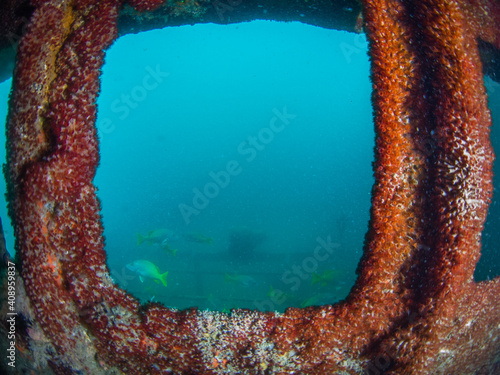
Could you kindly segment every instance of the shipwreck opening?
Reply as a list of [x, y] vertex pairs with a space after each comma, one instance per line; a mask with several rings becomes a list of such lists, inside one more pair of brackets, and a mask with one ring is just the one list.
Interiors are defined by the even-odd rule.
[[[364, 35], [325, 29], [299, 23], [255, 22], [222, 26], [212, 24], [159, 29], [119, 38], [107, 52], [101, 80], [97, 122], [101, 159], [95, 180], [101, 202], [109, 269], [116, 282], [142, 301], [159, 301], [170, 307], [182, 308], [193, 307], [222, 311], [234, 308], [282, 311], [286, 308], [335, 303], [347, 296], [355, 280], [355, 270], [362, 252], [364, 237], [368, 228], [374, 141], [367, 43]], [[141, 274], [145, 265], [160, 275], [168, 272], [165, 278]]]
[[[486, 215], [485, 194], [490, 188], [491, 149], [477, 149], [474, 134], [486, 141], [489, 130], [474, 124], [476, 109], [482, 120], [487, 110], [473, 38], [485, 36], [498, 41], [495, 17], [499, 8], [488, 2], [466, 12], [459, 3], [436, 2], [436, 11], [429, 12], [429, 4], [393, 3], [394, 13], [378, 2], [365, 3], [366, 26], [370, 36], [377, 137], [376, 181], [370, 227], [356, 285], [345, 303], [314, 308], [290, 309], [284, 314], [263, 313], [253, 310], [237, 310], [227, 314], [204, 310], [176, 311], [155, 303], [142, 305], [112, 282], [107, 270], [98, 202], [93, 181], [99, 155], [94, 123], [103, 53], [115, 38], [119, 1], [39, 3], [33, 25], [20, 47], [8, 134], [12, 145], [7, 171], [13, 189], [14, 217], [18, 224], [22, 280], [16, 279], [17, 318], [33, 323], [33, 328], [16, 334], [17, 369], [42, 373], [51, 368], [56, 373], [151, 373], [165, 371], [187, 373], [259, 371], [281, 373], [335, 373], [370, 370], [404, 373], [476, 371], [495, 372], [498, 350], [494, 338], [498, 333], [498, 282], [470, 283], [479, 251], [479, 228]], [[250, 181], [255, 185], [284, 183], [313, 192], [312, 178], [305, 179], [304, 160], [323, 151], [318, 145], [327, 143], [327, 157], [343, 148], [354, 149], [345, 138], [338, 148], [328, 136], [337, 127], [321, 127], [321, 139], [313, 143], [309, 133], [279, 138], [302, 128], [312, 131], [320, 122], [300, 123], [304, 103], [318, 103], [318, 87], [296, 103], [297, 111], [272, 102], [269, 121], [238, 138], [238, 147], [218, 160], [198, 157], [202, 150], [233, 134], [219, 131], [210, 143], [193, 139], [201, 131], [189, 132], [184, 143], [178, 133], [191, 127], [204, 131], [203, 141], [215, 132], [206, 109], [194, 124], [185, 120], [201, 111], [197, 104], [221, 99], [213, 84], [201, 85], [199, 77], [188, 98], [174, 102], [181, 90], [175, 90], [172, 101], [186, 109], [163, 138], [177, 158], [168, 158], [155, 151], [147, 126], [169, 120], [168, 101], [161, 100], [133, 120], [129, 143], [119, 142], [107, 153], [123, 162], [132, 153], [132, 160], [119, 175], [108, 169], [104, 176], [119, 186], [109, 194], [118, 195], [142, 179], [144, 183], [128, 200], [136, 206], [144, 195], [149, 199], [138, 211], [126, 206], [119, 212], [103, 210], [119, 218], [132, 218], [134, 226], [121, 226], [113, 236], [133, 239], [133, 248], [117, 246], [113, 251], [136, 256], [130, 264], [122, 261], [112, 275], [123, 287], [136, 285], [153, 302], [156, 283], [142, 283], [139, 277], [152, 277], [167, 288], [166, 270], [144, 260], [147, 251], [162, 251], [175, 272], [183, 272], [175, 263], [185, 248], [173, 246], [175, 240], [190, 244], [192, 273], [183, 280], [191, 286], [200, 272], [194, 262], [209, 258], [203, 264], [220, 259], [214, 252], [193, 251], [217, 246], [217, 237], [200, 225], [196, 218], [208, 225], [239, 224], [227, 219], [228, 213], [241, 219], [241, 190], [234, 210], [227, 204], [217, 213], [215, 204], [250, 167], [266, 156], [273, 155], [291, 138], [297, 140], [292, 153], [283, 150], [285, 164], [303, 172], [298, 181], [284, 177], [283, 163]], [[244, 274], [233, 269], [260, 258], [273, 236], [245, 223], [230, 231], [226, 256], [232, 260], [231, 273], [211, 284], [203, 308], [230, 309], [212, 293], [223, 285], [251, 285], [239, 290], [238, 297], [258, 289]], [[175, 76], [175, 71], [155, 64], [141, 66], [141, 78], [110, 99], [111, 114], [132, 118], [132, 112], [149, 102], [162, 84]], [[314, 272], [318, 289], [336, 276], [335, 269], [320, 274], [319, 265], [341, 253], [342, 245], [327, 236], [318, 236], [312, 254], [297, 260], [280, 277], [297, 286], [313, 285]], [[154, 200], [154, 185], [173, 190], [181, 180], [187, 199], [175, 199], [181, 219], [195, 230], [181, 231], [171, 224], [134, 234], [153, 209], [168, 217], [168, 200]], [[224, 3], [274, 16], [281, 4], [285, 19], [327, 14], [322, 7], [333, 2], [300, 2], [291, 9], [282, 1]], [[331, 170], [333, 163], [322, 156], [313, 167], [326, 162], [329, 179], [310, 199], [285, 199], [284, 209], [264, 214], [273, 230], [289, 210], [302, 204], [308, 209], [340, 181]], [[217, 2], [134, 0], [137, 9], [163, 5], [169, 17], [188, 10], [204, 18]], [[263, 300], [252, 296], [262, 310], [279, 310], [278, 301], [293, 301], [293, 294], [271, 284]], [[118, 138], [121, 123], [104, 116], [100, 125], [102, 142]], [[444, 146], [435, 159], [437, 175], [433, 184], [426, 184], [431, 174], [421, 169], [434, 145]], [[183, 172], [202, 168], [201, 187], [173, 177], [176, 168]], [[300, 226], [287, 225], [281, 240], [289, 241], [305, 227], [307, 213], [302, 212]], [[435, 135], [421, 121], [432, 115], [445, 133]], [[329, 84], [326, 73], [314, 80], [312, 69], [307, 78], [330, 88], [338, 85], [340, 78]], [[417, 186], [421, 181], [442, 195], [430, 192], [420, 203]], [[434, 77], [433, 96], [418, 83]], [[265, 202], [266, 211], [275, 203], [262, 194], [253, 206]], [[420, 45], [428, 51], [415, 58], [409, 46]], [[413, 104], [421, 110], [415, 121], [402, 115], [412, 111]], [[428, 247], [423, 227], [436, 232]], [[245, 120], [253, 120], [259, 109], [254, 104]], [[455, 113], [460, 132], [447, 120]], [[290, 197], [285, 189], [276, 189], [278, 197]], [[316, 301], [298, 301], [299, 306], [323, 303]], [[450, 65], [442, 63], [441, 56], [451, 56]], [[350, 151], [349, 167], [358, 155]], [[358, 114], [345, 104], [341, 111]], [[201, 3], [208, 9], [205, 15], [199, 12]], [[142, 15], [142, 20], [151, 20], [152, 13]], [[189, 78], [201, 69], [189, 69]], [[179, 294], [186, 297], [189, 291], [180, 288]], [[157, 156], [144, 162], [144, 154]], [[153, 116], [157, 107], [162, 109], [160, 116]], [[465, 17], [472, 22], [463, 30]], [[356, 141], [366, 134], [356, 131]], [[350, 193], [360, 186], [350, 183]], [[200, 102], [201, 91], [210, 90]], [[466, 182], [457, 186], [455, 177]], [[274, 92], [266, 85], [265, 95]], [[411, 94], [404, 101], [400, 93]], [[345, 154], [337, 153], [335, 163]], [[169, 168], [161, 168], [165, 159]], [[229, 15], [233, 21], [238, 12]]]

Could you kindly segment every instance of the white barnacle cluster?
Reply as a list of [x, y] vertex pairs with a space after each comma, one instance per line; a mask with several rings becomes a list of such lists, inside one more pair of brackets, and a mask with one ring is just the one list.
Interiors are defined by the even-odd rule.
[[[444, 158], [441, 167], [441, 174], [446, 175], [449, 182], [448, 190], [456, 194], [462, 192], [461, 209], [459, 214], [463, 215], [467, 210], [481, 208], [483, 202], [481, 199], [484, 193], [482, 189], [484, 182], [485, 165], [490, 161], [491, 157], [490, 153], [487, 149], [479, 140], [466, 136], [462, 139], [456, 135], [453, 139], [454, 144], [452, 153]], [[442, 195], [446, 195], [445, 191]]]
[[252, 368], [261, 371], [267, 370], [276, 360], [272, 357], [275, 353], [275, 344], [267, 338], [268, 333], [266, 329], [268, 318], [257, 311], [245, 311], [237, 310], [232, 313], [231, 320], [232, 324], [231, 329], [231, 333], [245, 348], [245, 350], [241, 350], [240, 354], [245, 364]]
[[113, 288], [115, 284], [105, 265], [104, 264], [100, 264], [95, 267], [91, 266], [88, 268], [92, 268], [95, 273], [95, 276], [100, 280], [99, 284], [101, 288]]
[[301, 370], [298, 356], [296, 350], [290, 350], [279, 353], [274, 353], [272, 359], [276, 369], [278, 369], [282, 371], [286, 370], [290, 373], [295, 373], [291, 371], [297, 371]]
[[232, 358], [232, 352], [230, 349], [231, 345], [230, 344], [229, 326], [230, 317], [226, 314], [205, 310], [204, 310], [198, 312], [196, 323], [196, 328], [198, 340], [197, 347], [201, 351], [203, 360], [206, 364], [207, 368], [212, 368], [219, 364]]
[[271, 342], [265, 338], [264, 338], [256, 344], [252, 359], [254, 363], [256, 369], [264, 371], [273, 366], [276, 361], [274, 357], [275, 353], [276, 353], [275, 348], [275, 343]]
[[255, 337], [263, 334], [266, 324], [266, 320], [260, 312], [254, 311], [234, 310], [230, 316], [231, 330], [231, 335], [242, 339], [247, 338], [250, 336]]
[[274, 343], [267, 339], [266, 327], [268, 318], [258, 312], [250, 311], [235, 310], [229, 315], [217, 312], [205, 311], [199, 311], [196, 326], [198, 341], [197, 346], [202, 353], [202, 357], [207, 367], [222, 373], [234, 373], [241, 370], [241, 366], [258, 370], [262, 372], [267, 370], [277, 359], [273, 357], [275, 353]]

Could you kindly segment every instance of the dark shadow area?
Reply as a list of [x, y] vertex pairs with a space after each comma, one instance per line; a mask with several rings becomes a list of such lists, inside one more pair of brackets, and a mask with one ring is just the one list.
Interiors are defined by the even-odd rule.
[[229, 236], [229, 244], [228, 251], [231, 257], [234, 259], [242, 261], [248, 260], [252, 258], [254, 254], [255, 249], [265, 241], [267, 237], [264, 233], [256, 232], [246, 227], [240, 227], [238, 228], [233, 228]]

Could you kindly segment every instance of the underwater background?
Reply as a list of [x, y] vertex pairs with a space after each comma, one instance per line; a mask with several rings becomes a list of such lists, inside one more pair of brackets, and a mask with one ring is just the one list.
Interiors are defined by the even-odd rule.
[[[101, 140], [101, 162], [95, 180], [102, 203], [109, 266], [113, 277], [135, 295], [144, 300], [154, 299], [176, 307], [197, 306], [220, 310], [238, 307], [280, 310], [287, 306], [324, 303], [345, 297], [353, 283], [369, 218], [374, 139], [366, 37], [299, 24], [258, 21], [228, 26], [202, 25], [163, 29], [122, 37], [108, 50], [103, 71], [98, 123]], [[168, 271], [167, 286], [143, 277], [143, 284], [125, 265], [138, 259], [149, 260], [162, 272]], [[153, 238], [138, 245], [137, 234]], [[320, 238], [325, 244], [314, 257]]]
[[[142, 301], [158, 301], [175, 308], [198, 307], [225, 311], [235, 307], [281, 311], [290, 306], [302, 307], [336, 302], [346, 297], [355, 280], [355, 271], [361, 255], [369, 221], [370, 197], [373, 181], [374, 138], [367, 43], [364, 35], [323, 29], [298, 23], [255, 21], [233, 25], [201, 25], [168, 28], [120, 37], [107, 52], [101, 82], [97, 124], [101, 150], [101, 160], [95, 180], [101, 202], [109, 270], [114, 280]], [[476, 273], [477, 279], [489, 279], [499, 274], [500, 204], [494, 199], [484, 235], [483, 254]], [[499, 123], [500, 85], [486, 78], [495, 125]], [[10, 80], [0, 84], [0, 118], [5, 118]], [[9, 250], [13, 253], [13, 235], [3, 204], [0, 211]], [[493, 126], [492, 141], [498, 145], [498, 130]], [[495, 187], [498, 183], [499, 173], [495, 173]]]

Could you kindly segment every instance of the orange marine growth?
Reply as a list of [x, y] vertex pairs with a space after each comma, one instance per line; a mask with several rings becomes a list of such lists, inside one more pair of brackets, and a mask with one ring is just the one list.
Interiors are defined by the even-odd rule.
[[[370, 226], [356, 284], [345, 301], [335, 305], [288, 309], [284, 314], [233, 309], [230, 314], [192, 309], [180, 311], [155, 304], [142, 305], [113, 282], [107, 269], [99, 202], [93, 180], [99, 157], [95, 124], [99, 77], [105, 51], [116, 37], [120, 0], [49, 0], [33, 2], [37, 9], [19, 46], [8, 125], [8, 182], [21, 274], [36, 324], [42, 331], [36, 334], [50, 345], [48, 364], [56, 374], [80, 373], [93, 374], [225, 374], [248, 373], [285, 374], [381, 373], [402, 375], [428, 373], [499, 373], [500, 299], [500, 278], [476, 284], [473, 280], [474, 267], [479, 257], [481, 232], [490, 200], [493, 155], [489, 139], [490, 120], [477, 45], [478, 38], [499, 47], [500, 3], [493, 1], [426, 0], [411, 2], [392, 0], [364, 0], [363, 23], [370, 43], [376, 133], [375, 182]], [[157, 9], [164, 1], [134, 0], [129, 3], [138, 10]]]

